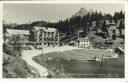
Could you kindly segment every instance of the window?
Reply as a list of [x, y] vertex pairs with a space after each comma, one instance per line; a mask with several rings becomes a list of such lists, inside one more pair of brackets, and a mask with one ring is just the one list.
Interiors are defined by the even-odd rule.
[[39, 39], [42, 41], [42, 38]]
[[45, 42], [46, 41], [49, 39], [45, 38]]
[[46, 43], [43, 44], [46, 45]]
[[54, 39], [57, 41], [58, 41], [58, 38]]
[[47, 38], [47, 41], [49, 41], [49, 38]]
[[54, 37], [54, 34], [52, 32], [52, 37]]
[[44, 41], [46, 41], [46, 38], [44, 38]]
[[48, 33], [48, 37], [50, 37], [49, 31]]
[[42, 30], [40, 30], [40, 33], [42, 33]]

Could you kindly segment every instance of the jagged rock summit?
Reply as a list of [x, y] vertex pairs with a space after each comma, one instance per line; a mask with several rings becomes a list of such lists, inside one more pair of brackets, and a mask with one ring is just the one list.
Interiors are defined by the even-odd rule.
[[88, 14], [89, 13], [93, 13], [95, 12], [91, 9], [88, 10], [83, 7], [76, 13], [75, 14], [74, 16], [84, 16]]

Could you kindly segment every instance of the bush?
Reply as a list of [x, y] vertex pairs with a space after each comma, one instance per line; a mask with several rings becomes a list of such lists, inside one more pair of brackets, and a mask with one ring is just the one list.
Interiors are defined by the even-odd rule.
[[102, 42], [95, 42], [93, 45], [94, 48], [101, 48], [103, 46]]
[[[35, 78], [36, 77], [40, 77], [40, 76], [37, 70], [28, 65], [26, 62], [19, 57], [11, 57], [11, 58], [8, 62], [8, 64], [5, 64], [3, 67], [3, 78], [24, 78], [31, 77]], [[34, 71], [36, 72], [33, 72]]]
[[12, 46], [8, 44], [3, 44], [3, 52], [7, 53], [8, 55], [16, 57], [14, 56], [21, 56], [21, 52], [20, 52]]

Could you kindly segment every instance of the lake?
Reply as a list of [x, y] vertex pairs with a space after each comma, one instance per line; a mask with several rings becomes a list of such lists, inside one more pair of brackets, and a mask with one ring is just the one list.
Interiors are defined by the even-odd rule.
[[54, 69], [62, 70], [65, 74], [70, 75], [75, 78], [124, 78], [124, 55], [120, 55], [122, 56], [119, 56], [119, 58], [115, 58], [107, 59], [107, 61], [104, 61], [101, 65], [101, 62], [95, 61], [87, 61], [73, 60], [69, 60], [62, 58], [54, 58], [50, 60], [45, 61], [45, 63], [46, 63], [50, 66], [56, 68]]

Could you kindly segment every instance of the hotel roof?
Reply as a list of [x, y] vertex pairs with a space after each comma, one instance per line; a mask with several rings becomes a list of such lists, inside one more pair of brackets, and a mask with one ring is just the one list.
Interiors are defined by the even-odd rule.
[[45, 31], [46, 32], [54, 32], [58, 31], [54, 28], [41, 27], [34, 27], [37, 31], [41, 30], [41, 29]]
[[29, 30], [24, 30], [12, 29], [6, 29], [7, 33], [13, 35], [19, 34], [22, 35], [29, 35], [29, 33], [30, 35]]

